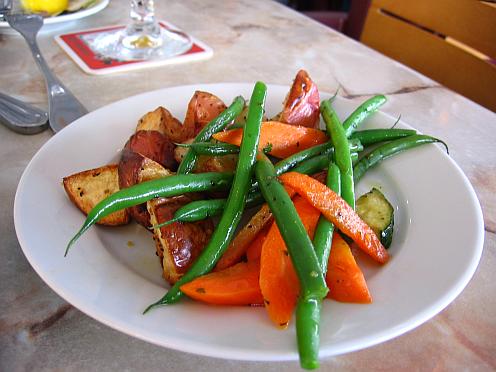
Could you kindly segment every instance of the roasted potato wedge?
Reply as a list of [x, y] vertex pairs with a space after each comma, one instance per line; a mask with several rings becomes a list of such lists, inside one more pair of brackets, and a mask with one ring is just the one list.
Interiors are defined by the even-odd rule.
[[201, 91], [196, 91], [188, 104], [187, 112], [184, 121], [184, 128], [193, 128], [193, 133], [189, 137], [185, 137], [183, 140], [191, 138], [197, 135], [201, 130], [206, 125], [226, 109], [226, 106], [222, 100], [216, 96], [210, 93]]
[[[163, 276], [170, 284], [174, 284], [187, 271], [191, 264], [198, 256], [208, 242], [213, 231], [214, 226], [210, 218], [202, 221], [191, 223], [185, 223], [177, 222], [154, 230], [154, 239], [156, 246], [157, 254], [161, 261], [163, 268]], [[170, 198], [158, 198], [147, 202], [147, 208], [150, 215], [150, 221], [153, 226], [161, 223], [170, 220], [177, 209], [183, 205], [191, 201], [190, 196], [183, 195]]]
[[128, 149], [152, 160], [158, 163], [168, 169], [175, 170], [177, 167], [177, 163], [174, 158], [174, 145], [171, 141], [168, 136], [154, 130], [140, 130], [133, 134], [125, 144], [124, 149]]
[[285, 100], [283, 109], [276, 119], [277, 120], [288, 124], [297, 125], [314, 128], [318, 128], [320, 120], [320, 101], [319, 92], [316, 86], [308, 74], [305, 70], [300, 70], [297, 74], [294, 80], [291, 88]]
[[[119, 190], [118, 164], [112, 164], [74, 174], [63, 178], [63, 184], [66, 192], [72, 202], [86, 215], [91, 211], [91, 209], [103, 199]], [[99, 224], [112, 226], [123, 225], [129, 223], [129, 214], [124, 210], [113, 213], [97, 222]]]
[[[156, 162], [136, 152], [132, 151], [128, 148], [125, 148], [122, 152], [120, 162], [118, 166], [118, 177], [119, 187], [123, 189], [145, 181], [165, 177], [174, 173], [166, 169]], [[127, 209], [129, 215], [138, 223], [146, 227], [150, 227], [150, 218], [145, 203], [141, 204]]]
[[135, 132], [144, 131], [156, 131], [161, 133], [173, 142], [178, 143], [195, 136], [194, 127], [193, 123], [188, 125], [184, 125], [171, 114], [168, 110], [163, 107], [158, 107], [158, 108], [144, 115], [139, 121]]

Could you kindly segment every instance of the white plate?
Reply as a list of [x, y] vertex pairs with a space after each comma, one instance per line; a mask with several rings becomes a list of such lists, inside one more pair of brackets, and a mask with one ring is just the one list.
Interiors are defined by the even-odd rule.
[[[145, 113], [161, 105], [171, 110], [176, 117], [183, 119], [187, 104], [195, 89], [210, 91], [229, 103], [238, 94], [250, 97], [252, 84], [216, 84], [178, 87], [149, 92], [114, 103], [84, 116], [50, 139], [34, 157], [26, 169], [18, 186], [14, 209], [15, 225], [18, 238], [26, 257], [43, 280], [57, 293], [86, 314], [118, 330], [147, 341], [173, 349], [222, 358], [253, 360], [282, 360], [297, 359], [294, 326], [283, 332], [271, 324], [263, 308], [209, 306], [187, 300], [175, 305], [157, 309], [145, 316], [141, 314], [145, 307], [163, 295], [166, 290], [150, 233], [133, 224], [117, 228], [94, 227], [87, 232], [72, 249], [67, 258], [62, 257], [66, 244], [83, 222], [83, 216], [69, 201], [61, 185], [64, 176], [115, 161], [123, 145], [134, 130], [137, 120]], [[421, 324], [443, 309], [461, 292], [472, 276], [480, 259], [483, 243], [483, 223], [481, 209], [472, 187], [458, 166], [437, 145], [425, 145], [388, 160], [369, 172], [358, 185], [360, 193], [379, 185], [396, 207], [394, 240], [390, 250], [393, 259], [382, 268], [366, 259], [359, 260], [375, 302], [370, 305], [356, 305], [325, 301], [322, 317], [321, 342], [321, 356], [335, 355], [367, 347], [397, 336]], [[269, 86], [267, 108], [268, 115], [277, 114], [288, 88], [283, 86]], [[395, 119], [378, 112], [367, 123], [368, 127], [389, 127]], [[354, 105], [342, 99], [336, 99], [336, 108], [341, 117], [352, 111]]]
[[[46, 26], [54, 25], [84, 18], [99, 12], [105, 8], [109, 4], [109, 0], [97, 0], [93, 5], [88, 8], [77, 11], [72, 13], [62, 14], [57, 16], [44, 18], [44, 24], [42, 30], [46, 29], [45, 25]], [[17, 32], [11, 29], [9, 24], [5, 21], [0, 21], [0, 32], [5, 32], [9, 33], [10, 31]]]

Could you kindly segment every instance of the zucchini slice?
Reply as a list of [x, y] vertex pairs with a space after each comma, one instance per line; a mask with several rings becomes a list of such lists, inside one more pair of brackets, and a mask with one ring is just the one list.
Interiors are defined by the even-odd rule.
[[371, 191], [361, 196], [356, 203], [356, 212], [372, 229], [376, 234], [386, 249], [391, 245], [394, 225], [394, 209], [392, 206], [382, 193], [378, 189], [374, 188]]

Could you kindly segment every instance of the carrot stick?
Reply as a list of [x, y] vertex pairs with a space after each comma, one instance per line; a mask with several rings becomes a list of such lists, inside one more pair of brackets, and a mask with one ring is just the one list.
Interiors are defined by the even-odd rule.
[[373, 231], [354, 211], [345, 201], [334, 192], [326, 186], [309, 176], [294, 172], [288, 172], [278, 177], [283, 184], [292, 188], [301, 195], [323, 214], [327, 219], [335, 224], [339, 230], [348, 236], [366, 253], [378, 262], [383, 263], [387, 262], [389, 258], [388, 253], [379, 240]]
[[259, 260], [261, 256], [262, 248], [264, 242], [267, 236], [269, 230], [271, 226], [269, 223], [267, 226], [262, 229], [248, 247], [246, 251], [246, 257], [248, 261], [250, 261]]
[[[325, 142], [329, 140], [323, 131], [317, 129], [292, 125], [274, 121], [262, 122], [259, 145], [258, 149], [261, 151], [267, 148], [271, 148], [269, 154], [279, 158], [285, 158], [295, 153]], [[242, 128], [215, 133], [213, 136], [216, 140], [240, 146], [243, 130]]]
[[[290, 258], [284, 241], [275, 222], [274, 222], [270, 228], [263, 244], [260, 263], [260, 287], [263, 295], [265, 306], [268, 312], [270, 319], [279, 327], [286, 328], [296, 305], [300, 287], [299, 281]], [[312, 239], [320, 213], [302, 197], [295, 197], [294, 204], [296, 209], [308, 234]]]
[[326, 282], [329, 288], [329, 293], [327, 297], [341, 302], [362, 303], [371, 303], [372, 299], [362, 272], [356, 262], [349, 246], [339, 234], [334, 234], [328, 264], [328, 270], [326, 276]]
[[180, 290], [189, 297], [202, 302], [219, 305], [242, 305], [263, 304], [263, 298], [261, 293], [259, 283], [260, 263], [257, 259], [256, 261], [239, 263], [224, 270], [210, 273], [199, 277], [181, 286]]

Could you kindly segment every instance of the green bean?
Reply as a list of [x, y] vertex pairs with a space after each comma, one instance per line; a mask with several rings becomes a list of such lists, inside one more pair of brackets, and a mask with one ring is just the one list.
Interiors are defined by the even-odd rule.
[[201, 173], [203, 174], [176, 175], [145, 182], [120, 190], [101, 201], [91, 210], [82, 226], [75, 236], [71, 239], [66, 248], [65, 256], [78, 238], [100, 219], [116, 211], [120, 210], [143, 203], [156, 197], [169, 197], [179, 195], [190, 192], [199, 192], [204, 191], [228, 189], [231, 184], [233, 177], [232, 173]]
[[320, 315], [322, 304], [322, 300], [318, 298], [299, 298], [296, 308], [296, 312], [295, 316], [296, 324], [297, 341], [299, 354], [300, 364], [303, 369], [317, 369], [319, 366], [318, 358], [320, 342]]
[[[331, 141], [325, 143], [311, 147], [307, 149], [294, 154], [280, 161], [275, 165], [277, 174], [279, 175], [290, 170], [292, 168], [296, 166], [303, 161], [318, 155], [325, 155], [330, 154], [334, 152], [334, 148]], [[350, 151], [354, 152], [358, 152], [363, 151], [363, 147], [359, 140], [354, 139], [349, 141]]]
[[426, 135], [413, 135], [386, 143], [378, 147], [361, 159], [354, 167], [354, 181], [358, 182], [369, 168], [390, 157], [397, 154], [420, 145], [430, 143], [441, 143], [448, 149], [447, 145], [442, 141], [436, 138]]
[[282, 237], [283, 237], [300, 284], [300, 295], [297, 307], [296, 318], [297, 338], [301, 365], [305, 368], [315, 368], [318, 364], [319, 324], [320, 312], [320, 302], [326, 295], [328, 291], [325, 280], [311, 241], [304, 227], [291, 199], [282, 185], [278, 180], [273, 166], [266, 156], [260, 155], [255, 166], [255, 173], [263, 195], [271, 210]]
[[[156, 228], [168, 225], [174, 222], [196, 222], [214, 216], [220, 215], [225, 207], [226, 199], [209, 199], [193, 201], [177, 209], [172, 219], [161, 224], [151, 227]], [[320, 155], [293, 164], [299, 164], [293, 170], [300, 173], [307, 174], [312, 174], [320, 171], [328, 165], [333, 154], [332, 147]], [[252, 186], [246, 198], [246, 207], [253, 207], [263, 202], [263, 197], [260, 192], [257, 186]], [[276, 175], [279, 175], [292, 168], [280, 167], [280, 162], [275, 165]], [[351, 155], [353, 162], [358, 161], [358, 154], [354, 151]], [[356, 149], [360, 149], [360, 143], [350, 141], [350, 144]], [[328, 145], [322, 147], [328, 148]]]
[[[324, 274], [327, 272], [327, 267], [330, 250], [332, 243], [334, 228], [334, 224], [321, 215], [314, 234], [313, 242], [318, 260]], [[336, 194], [340, 195], [341, 193], [340, 171], [336, 164], [331, 162], [329, 164], [326, 183], [329, 188], [333, 190]]]
[[[244, 98], [240, 96], [235, 98], [230, 106], [214, 119], [207, 124], [198, 134], [194, 140], [194, 143], [207, 141], [211, 139], [212, 135], [223, 129], [236, 118], [243, 109], [245, 102]], [[182, 160], [177, 170], [177, 174], [185, 174], [189, 173], [194, 169], [197, 159], [197, 154], [192, 151], [188, 151]]]
[[222, 215], [211, 237], [209, 242], [187, 272], [182, 276], [162, 298], [145, 309], [145, 313], [154, 307], [177, 302], [183, 295], [179, 286], [189, 282], [199, 276], [209, 272], [213, 268], [228, 246], [240, 221], [244, 209], [246, 197], [256, 157], [267, 89], [264, 83], [257, 82], [251, 96], [247, 121], [240, 148], [240, 155], [231, 189]]
[[381, 142], [394, 140], [417, 134], [416, 130], [406, 129], [398, 129], [393, 128], [389, 129], [372, 129], [357, 131], [352, 134], [349, 138], [359, 140], [363, 146], [367, 146]]
[[345, 133], [346, 137], [348, 137], [355, 131], [359, 124], [363, 122], [366, 118], [376, 111], [379, 107], [385, 103], [387, 99], [384, 95], [376, 95], [366, 101], [362, 104], [343, 122], [343, 126]]
[[203, 155], [220, 156], [234, 154], [239, 154], [239, 148], [238, 146], [226, 143], [197, 142], [196, 143], [186, 144], [176, 144], [177, 146], [191, 149], [198, 155]]
[[[177, 146], [189, 148], [193, 150], [197, 155], [202, 155], [219, 156], [235, 154], [239, 154], [239, 146], [227, 143], [198, 142], [197, 143], [185, 144], [176, 144]], [[268, 146], [263, 150], [266, 153], [270, 152], [271, 148], [272, 147]]]
[[226, 204], [226, 199], [209, 199], [205, 200], [196, 200], [182, 206], [176, 210], [172, 219], [157, 225], [150, 227], [150, 229], [157, 229], [171, 224], [175, 222], [194, 222], [202, 220], [221, 214]]
[[[320, 339], [319, 330], [320, 314], [322, 303], [322, 299], [316, 297], [315, 299], [303, 300], [298, 301], [296, 309], [296, 326], [298, 337], [298, 346], [300, 354], [300, 363], [303, 368], [310, 369], [314, 369], [318, 367], [318, 354]], [[334, 229], [334, 225], [322, 216], [321, 216], [316, 228], [313, 241], [316, 256], [323, 273], [325, 275], [327, 268], [329, 253], [331, 248]], [[335, 164], [331, 162], [328, 169], [327, 185], [336, 192], [340, 194], [340, 173], [339, 168]]]
[[329, 101], [323, 101], [321, 105], [321, 112], [335, 149], [335, 161], [341, 172], [341, 190], [343, 199], [354, 209], [355, 205], [354, 183], [353, 176], [353, 168], [349, 145], [344, 129], [339, 120]]

